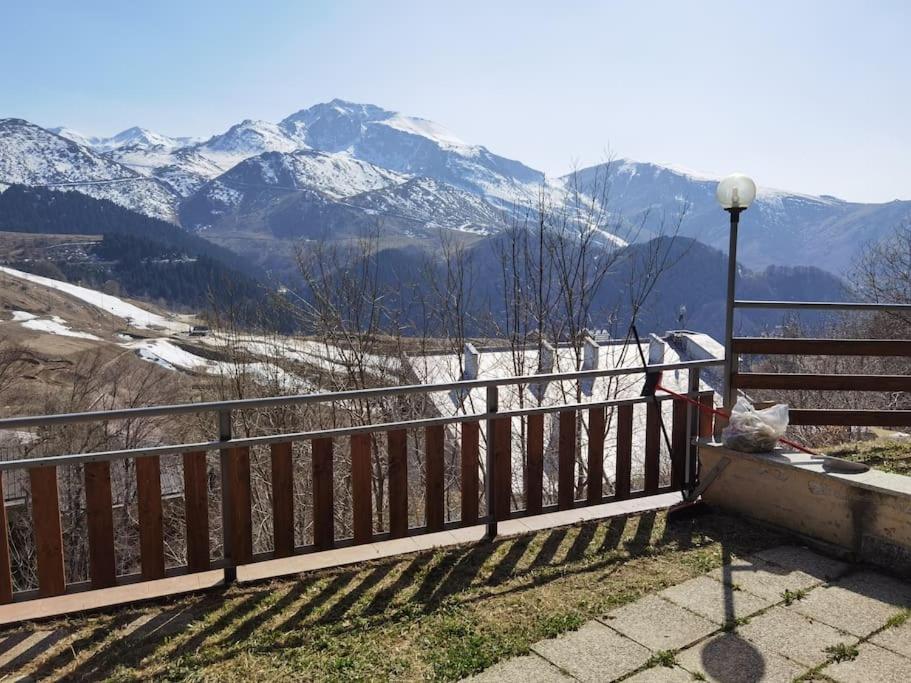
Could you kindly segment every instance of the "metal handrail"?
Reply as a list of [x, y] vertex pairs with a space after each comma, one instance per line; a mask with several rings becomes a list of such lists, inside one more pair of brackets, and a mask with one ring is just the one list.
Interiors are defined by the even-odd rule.
[[724, 359], [713, 359], [664, 364], [649, 365], [645, 367], [604, 369], [516, 376], [497, 379], [465, 380], [434, 384], [409, 385], [296, 395], [180, 404], [111, 410], [9, 418], [0, 419], [0, 429], [16, 429], [105, 420], [115, 420], [194, 413], [223, 412], [238, 410], [375, 398], [422, 393], [525, 384], [536, 384], [581, 379], [619, 376], [649, 372], [664, 372], [676, 370], [694, 370], [722, 364]]
[[887, 303], [841, 302], [817, 302], [779, 301], [745, 300], [737, 300], [733, 303], [736, 308], [749, 309], [795, 309], [818, 310], [848, 310], [871, 311], [911, 311], [911, 304]]
[[[498, 419], [604, 407], [611, 407], [672, 400], [672, 395], [642, 396], [593, 402], [572, 403], [504, 411], [462, 414], [444, 417], [425, 418], [384, 423], [376, 423], [311, 431], [286, 433], [263, 436], [138, 448], [60, 455], [5, 461], [0, 461], [0, 472], [49, 466], [59, 466], [120, 460], [137, 457], [159, 456], [201, 451], [210, 451], [234, 448], [259, 446], [324, 438], [333, 438], [368, 433], [454, 424], [492, 419]], [[695, 399], [702, 393], [698, 389], [681, 394]]]

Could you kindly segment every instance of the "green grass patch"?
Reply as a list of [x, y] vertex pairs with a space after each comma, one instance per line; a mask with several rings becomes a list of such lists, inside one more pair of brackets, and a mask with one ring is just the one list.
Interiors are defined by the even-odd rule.
[[838, 644], [826, 647], [825, 652], [830, 655], [831, 660], [835, 662], [852, 661], [858, 656], [859, 652], [857, 647], [853, 645], [848, 645], [844, 643], [838, 643]]

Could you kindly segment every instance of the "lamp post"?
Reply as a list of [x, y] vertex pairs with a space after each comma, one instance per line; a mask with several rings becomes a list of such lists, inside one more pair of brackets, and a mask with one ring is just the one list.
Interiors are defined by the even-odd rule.
[[725, 328], [725, 371], [723, 399], [725, 409], [730, 410], [733, 406], [734, 393], [732, 385], [735, 363], [732, 345], [733, 335], [735, 290], [737, 266], [737, 236], [740, 214], [749, 207], [756, 195], [756, 186], [753, 180], [743, 174], [735, 173], [724, 178], [717, 186], [716, 197], [719, 203], [730, 215], [730, 226]]

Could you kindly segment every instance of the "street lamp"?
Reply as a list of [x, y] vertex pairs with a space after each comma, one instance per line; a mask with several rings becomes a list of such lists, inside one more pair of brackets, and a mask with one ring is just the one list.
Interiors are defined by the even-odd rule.
[[733, 406], [733, 391], [732, 382], [734, 367], [734, 355], [732, 346], [733, 334], [735, 290], [737, 263], [737, 234], [740, 214], [749, 207], [756, 195], [756, 186], [753, 180], [743, 174], [735, 173], [721, 180], [717, 186], [716, 197], [719, 203], [730, 215], [730, 236], [728, 256], [728, 269], [725, 334], [725, 353], [724, 408], [730, 410]]

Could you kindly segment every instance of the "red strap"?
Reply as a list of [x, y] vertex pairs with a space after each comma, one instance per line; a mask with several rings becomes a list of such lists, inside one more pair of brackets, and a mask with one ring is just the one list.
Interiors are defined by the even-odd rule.
[[[722, 410], [706, 406], [690, 397], [670, 390], [659, 383], [655, 388], [661, 390], [677, 399], [682, 400], [695, 406], [702, 412], [716, 415], [729, 420], [730, 414]], [[804, 446], [782, 437], [777, 440], [785, 445], [807, 454], [812, 455], [820, 455]]]

